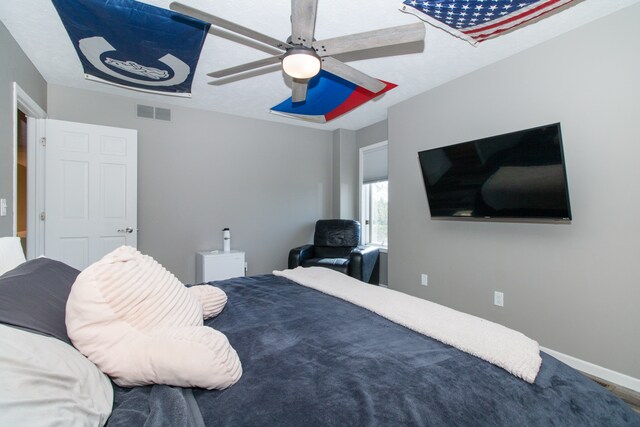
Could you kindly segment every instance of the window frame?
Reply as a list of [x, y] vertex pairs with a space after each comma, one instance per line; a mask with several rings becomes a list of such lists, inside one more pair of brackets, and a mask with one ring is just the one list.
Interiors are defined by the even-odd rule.
[[[359, 218], [361, 225], [361, 244], [365, 245], [369, 244], [378, 246], [385, 252], [388, 248], [388, 234], [387, 237], [387, 245], [383, 245], [371, 243], [371, 229], [372, 225], [370, 220], [371, 204], [371, 188], [369, 187], [368, 195], [365, 188], [366, 184], [363, 177], [364, 167], [364, 156], [367, 151], [374, 151], [386, 146], [388, 151], [388, 141], [383, 141], [366, 146], [359, 148], [359, 192], [358, 190], [359, 198], [358, 202]], [[388, 177], [386, 181], [388, 182]]]
[[[387, 198], [388, 196], [388, 179], [386, 180], [375, 181], [367, 183], [363, 183], [361, 188], [362, 194], [362, 221], [363, 227], [362, 238], [363, 244], [372, 245], [382, 248], [388, 248], [388, 230], [387, 233], [387, 243], [372, 242], [373, 228], [374, 224], [372, 219], [374, 198], [373, 196], [374, 190], [373, 185], [382, 182], [387, 183]], [[387, 215], [387, 224], [388, 222], [388, 213]]]

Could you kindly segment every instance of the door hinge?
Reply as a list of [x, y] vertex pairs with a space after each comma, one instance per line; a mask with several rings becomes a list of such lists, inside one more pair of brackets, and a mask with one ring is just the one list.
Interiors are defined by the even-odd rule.
[[43, 210], [43, 212], [41, 212], [39, 216], [41, 221], [45, 221], [46, 219], [46, 214]]
[[40, 144], [44, 147], [46, 147], [46, 137], [41, 137], [40, 140]]

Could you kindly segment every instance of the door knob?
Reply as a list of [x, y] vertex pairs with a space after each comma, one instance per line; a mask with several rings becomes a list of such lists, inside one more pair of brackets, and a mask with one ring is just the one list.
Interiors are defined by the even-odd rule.
[[118, 229], [117, 232], [122, 233], [131, 233], [133, 232], [133, 228], [129, 227], [128, 227], [124, 229]]

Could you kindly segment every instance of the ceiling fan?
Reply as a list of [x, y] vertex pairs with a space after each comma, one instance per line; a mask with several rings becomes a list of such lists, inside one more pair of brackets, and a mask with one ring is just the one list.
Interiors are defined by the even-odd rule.
[[178, 2], [172, 2], [169, 9], [209, 23], [214, 26], [236, 33], [280, 50], [282, 53], [251, 62], [206, 74], [217, 79], [282, 62], [283, 71], [293, 78], [292, 95], [292, 102], [301, 102], [305, 100], [309, 80], [319, 73], [322, 69], [375, 93], [385, 88], [385, 83], [351, 67], [333, 57], [333, 55], [381, 47], [420, 41], [424, 39], [425, 29], [422, 22], [343, 36], [318, 41], [314, 40], [314, 33], [318, 0], [292, 0], [291, 13], [292, 30], [290, 38], [284, 42]]

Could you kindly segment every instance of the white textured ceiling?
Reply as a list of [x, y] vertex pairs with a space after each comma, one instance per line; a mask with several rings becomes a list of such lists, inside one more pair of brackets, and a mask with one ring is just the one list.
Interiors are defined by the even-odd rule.
[[[413, 44], [404, 48], [370, 50], [375, 57], [366, 57], [362, 54], [340, 57], [352, 66], [374, 77], [398, 84], [396, 89], [326, 124], [314, 124], [270, 114], [269, 108], [290, 97], [290, 86], [278, 66], [270, 67], [268, 72], [220, 85], [209, 85], [208, 72], [263, 58], [271, 54], [266, 50], [259, 50], [233, 40], [224, 34], [208, 36], [201, 55], [192, 88], [192, 98], [188, 99], [143, 93], [85, 80], [79, 59], [50, 0], [0, 0], [0, 18], [48, 83], [132, 97], [147, 103], [176, 105], [329, 130], [341, 128], [356, 130], [385, 119], [390, 106], [437, 86], [640, 1], [636, 0], [585, 0], [532, 24], [483, 43], [476, 47], [443, 31], [427, 25], [424, 45]], [[354, 33], [416, 22], [419, 18], [399, 11], [402, 0], [319, 0], [315, 39], [319, 40]], [[180, 0], [186, 4], [282, 40], [290, 35], [290, 0], [281, 0], [242, 2], [235, 0]], [[144, 0], [150, 4], [167, 8], [171, 0]]]

